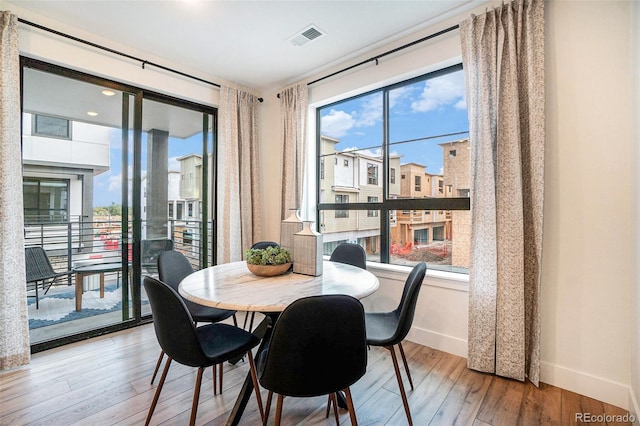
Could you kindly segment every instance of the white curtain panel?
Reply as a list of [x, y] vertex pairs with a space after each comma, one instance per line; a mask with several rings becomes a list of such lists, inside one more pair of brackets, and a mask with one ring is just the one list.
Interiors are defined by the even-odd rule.
[[217, 172], [217, 238], [216, 243], [218, 264], [227, 263], [242, 260], [244, 250], [251, 247], [254, 242], [259, 240], [261, 231], [259, 209], [260, 205], [258, 175], [257, 98], [245, 91], [223, 86], [220, 94]]
[[280, 94], [281, 132], [283, 139], [283, 175], [282, 186], [281, 219], [285, 219], [289, 214], [289, 210], [301, 208], [304, 179], [304, 170], [307, 123], [308, 97], [308, 89], [306, 84], [299, 84], [283, 90]]
[[471, 148], [471, 168], [474, 179], [471, 196], [473, 228], [471, 248], [469, 318], [469, 347], [468, 364], [470, 368], [519, 380], [527, 378], [537, 386], [539, 379], [540, 283], [542, 248], [544, 147], [545, 143], [544, 98], [544, 0], [516, 0], [478, 16], [473, 16], [461, 23], [462, 56], [466, 79]]
[[24, 231], [20, 116], [20, 85], [17, 16], [3, 10], [0, 15], [0, 179], [0, 245], [0, 308], [0, 371], [30, 363], [30, 346], [27, 313], [24, 244]]

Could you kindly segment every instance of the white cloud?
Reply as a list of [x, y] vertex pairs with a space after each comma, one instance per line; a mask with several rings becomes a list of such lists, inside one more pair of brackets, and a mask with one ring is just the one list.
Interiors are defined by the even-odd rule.
[[118, 191], [118, 193], [121, 189], [122, 175], [121, 173], [119, 174], [108, 177], [108, 191], [110, 192], [114, 192]]
[[453, 105], [457, 108], [466, 108], [464, 77], [463, 73], [452, 73], [426, 81], [425, 87], [418, 100], [411, 103], [412, 110], [416, 112], [425, 112], [435, 110], [442, 106]]
[[354, 127], [355, 123], [355, 119], [349, 114], [343, 111], [331, 109], [329, 113], [321, 118], [321, 125], [322, 133], [331, 137], [340, 138], [347, 134], [350, 129]]

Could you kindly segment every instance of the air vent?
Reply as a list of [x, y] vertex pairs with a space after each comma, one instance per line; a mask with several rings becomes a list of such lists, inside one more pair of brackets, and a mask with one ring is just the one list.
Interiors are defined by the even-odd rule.
[[325, 34], [314, 25], [310, 25], [299, 32], [292, 36], [287, 39], [292, 45], [297, 46], [301, 46], [310, 42]]

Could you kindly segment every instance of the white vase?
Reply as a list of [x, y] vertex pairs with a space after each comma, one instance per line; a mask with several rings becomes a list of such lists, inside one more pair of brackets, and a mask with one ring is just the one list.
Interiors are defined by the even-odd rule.
[[281, 222], [280, 239], [280, 246], [288, 250], [291, 254], [292, 261], [296, 262], [295, 261], [294, 256], [295, 258], [293, 239], [294, 234], [302, 230], [303, 228], [303, 224], [299, 216], [299, 213], [297, 209], [289, 209], [290, 215], [285, 219]]
[[323, 269], [323, 240], [322, 235], [315, 231], [310, 224], [314, 223], [310, 221], [304, 221], [302, 230], [293, 235], [294, 251], [296, 258], [293, 263], [293, 269], [294, 273], [316, 276], [322, 275]]

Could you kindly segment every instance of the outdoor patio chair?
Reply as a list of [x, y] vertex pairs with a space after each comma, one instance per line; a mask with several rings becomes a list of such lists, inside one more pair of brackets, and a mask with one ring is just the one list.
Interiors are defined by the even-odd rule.
[[158, 266], [157, 262], [160, 254], [165, 251], [171, 251], [174, 247], [174, 242], [170, 239], [148, 239], [146, 240], [142, 240], [141, 249], [141, 267], [149, 274], [157, 274], [158, 270]]
[[29, 286], [32, 283], [35, 291], [35, 296], [26, 296], [36, 298], [36, 309], [39, 309], [39, 286], [41, 285], [45, 295], [52, 285], [58, 281], [61, 277], [70, 275], [72, 272], [71, 270], [61, 271], [55, 271], [52, 266], [50, 261], [44, 249], [38, 245], [34, 247], [25, 247], [25, 254], [26, 276], [27, 290], [30, 291]]

